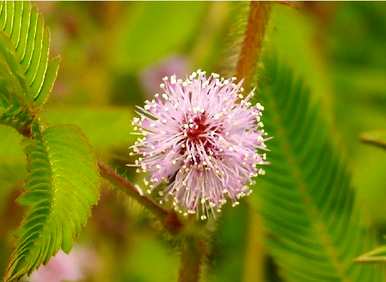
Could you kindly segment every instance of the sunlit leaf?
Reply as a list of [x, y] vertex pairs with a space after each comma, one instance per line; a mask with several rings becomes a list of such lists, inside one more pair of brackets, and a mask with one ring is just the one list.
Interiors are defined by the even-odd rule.
[[49, 32], [45, 25], [42, 17], [31, 3], [19, 1], [15, 2], [11, 1], [2, 1], [0, 4], [0, 56], [1, 60], [0, 69], [0, 122], [9, 125], [21, 130], [24, 125], [29, 124], [34, 117], [38, 107], [45, 103], [55, 80], [59, 64], [59, 59], [49, 59], [49, 53], [50, 37]]
[[5, 280], [10, 281], [16, 280], [25, 275], [30, 273], [42, 264], [47, 262], [59, 249], [69, 251], [75, 238], [79, 233], [81, 228], [86, 222], [90, 214], [91, 207], [96, 203], [99, 193], [99, 176], [95, 157], [87, 140], [77, 127], [71, 126], [55, 126], [42, 130], [36, 125], [33, 129], [34, 139], [26, 140], [25, 150], [28, 158], [28, 178], [25, 192], [20, 199], [21, 203], [29, 207], [27, 214], [23, 221], [19, 232], [18, 241], [11, 257]]
[[58, 68], [58, 59], [49, 59], [50, 34], [45, 24], [42, 16], [32, 4], [28, 2], [22, 2], [2, 1], [0, 4], [0, 31], [3, 36], [9, 40], [8, 44], [9, 52], [13, 55], [15, 72], [17, 71], [26, 87], [26, 91], [25, 96], [33, 100], [35, 104], [39, 105], [43, 104], [52, 88]]
[[384, 149], [386, 149], [386, 130], [376, 130], [378, 131], [374, 131], [363, 133], [361, 136], [361, 141], [367, 144], [368, 144]]

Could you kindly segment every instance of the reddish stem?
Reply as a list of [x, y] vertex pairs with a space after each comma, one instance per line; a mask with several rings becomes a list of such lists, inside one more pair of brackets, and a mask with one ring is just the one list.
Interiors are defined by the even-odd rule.
[[236, 68], [236, 77], [239, 79], [244, 79], [244, 87], [247, 91], [250, 90], [256, 67], [262, 47], [265, 32], [267, 23], [269, 18], [270, 10], [270, 3], [258, 2], [252, 1], [250, 4], [250, 8], [247, 25], [238, 61]]
[[166, 229], [172, 234], [176, 234], [182, 229], [183, 225], [176, 213], [173, 211], [169, 211], [160, 206], [151, 199], [145, 195], [141, 194], [135, 186], [129, 181], [125, 178], [116, 173], [112, 168], [103, 163], [99, 162], [98, 164], [101, 176], [107, 179], [116, 185], [121, 190], [134, 199], [150, 211], [159, 218]]
[[181, 262], [178, 281], [181, 282], [197, 282], [200, 280], [201, 268], [206, 252], [206, 246], [205, 242], [197, 238], [187, 236], [184, 240], [181, 247]]

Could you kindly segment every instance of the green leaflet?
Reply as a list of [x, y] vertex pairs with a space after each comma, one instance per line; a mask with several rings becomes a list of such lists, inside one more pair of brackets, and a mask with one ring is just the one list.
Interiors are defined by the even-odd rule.
[[29, 2], [14, 2], [2, 1], [0, 4], [0, 55], [1, 59], [0, 72], [0, 123], [7, 124], [13, 126], [19, 129], [24, 124], [28, 124], [33, 118], [35, 109], [41, 106], [45, 103], [52, 88], [57, 74], [59, 63], [59, 59], [57, 58], [50, 60], [49, 55], [50, 38], [48, 29], [45, 26], [43, 18]]
[[50, 35], [48, 30], [45, 26], [43, 17], [38, 13], [37, 9], [28, 2], [6, 2], [0, 2], [0, 29], [10, 42], [10, 44], [13, 48], [12, 52], [18, 65], [20, 71], [25, 81], [27, 89], [26, 97], [33, 99], [35, 105], [43, 105], [48, 95], [52, 88], [58, 68], [58, 58], [50, 60], [49, 57]]
[[267, 132], [274, 138], [268, 143], [270, 164], [266, 170], [266, 176], [259, 179], [256, 190], [269, 237], [269, 250], [279, 268], [280, 274], [287, 281], [299, 282], [306, 281], [359, 281], [363, 282], [383, 281], [382, 272], [374, 267], [355, 264], [354, 259], [373, 244], [373, 238], [360, 226], [357, 214], [354, 209], [354, 195], [345, 166], [332, 146], [326, 131], [326, 126], [320, 118], [316, 108], [310, 105], [309, 92], [302, 82], [295, 79], [291, 71], [272, 60], [267, 60], [260, 83], [259, 99], [265, 107], [264, 122]]
[[42, 130], [35, 124], [33, 128], [34, 140], [26, 140], [25, 150], [27, 155], [29, 176], [27, 181], [25, 193], [20, 199], [21, 204], [30, 207], [19, 231], [19, 238], [10, 260], [5, 281], [12, 281], [30, 273], [40, 265], [47, 262], [60, 248], [66, 251], [70, 250], [73, 241], [90, 215], [91, 206], [97, 202], [99, 193], [99, 177], [96, 160], [88, 141], [77, 127], [66, 125], [55, 126]]
[[54, 126], [43, 130], [33, 121], [41, 107], [45, 103], [52, 88], [57, 74], [59, 63], [58, 58], [50, 60], [49, 55], [50, 38], [48, 29], [45, 27], [43, 18], [29, 2], [9, 2], [1, 1], [0, 9], [0, 123], [12, 126], [25, 135], [30, 135], [30, 125], [33, 124], [32, 133], [32, 139], [26, 140], [25, 151], [27, 155], [29, 175], [25, 194], [20, 199], [21, 203], [30, 207], [19, 231], [19, 239], [10, 260], [5, 281], [16, 280], [29, 273], [45, 262], [60, 249], [69, 250], [75, 237], [86, 222], [92, 206], [97, 201], [99, 180], [96, 159], [88, 142], [79, 129], [71, 126]]
[[386, 261], [386, 246], [384, 245], [382, 246], [377, 248], [369, 252], [362, 255], [356, 259], [357, 262], [366, 263], [385, 263]]
[[386, 149], [386, 130], [374, 130], [370, 132], [366, 132], [362, 134], [361, 133], [361, 138], [362, 142], [384, 149]]
[[11, 54], [9, 52], [7, 41], [0, 32], [0, 123], [11, 126], [15, 128], [20, 129], [31, 122], [33, 115], [27, 104], [26, 98], [24, 97], [25, 89], [24, 85], [15, 67], [16, 65]]

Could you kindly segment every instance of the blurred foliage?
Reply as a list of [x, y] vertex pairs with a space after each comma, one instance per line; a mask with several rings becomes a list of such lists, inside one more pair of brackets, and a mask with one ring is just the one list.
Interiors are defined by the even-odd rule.
[[250, 211], [245, 203], [238, 208], [234, 209], [230, 208], [225, 210], [223, 215], [219, 220], [217, 229], [213, 236], [213, 249], [209, 258], [210, 263], [208, 267], [209, 271], [208, 276], [208, 281], [216, 282], [217, 281], [234, 281], [235, 278], [241, 279], [243, 276], [244, 260], [246, 253], [248, 234], [248, 221]]
[[326, 26], [320, 33], [325, 39], [325, 48], [323, 52], [329, 67], [330, 76], [334, 86], [335, 99], [334, 120], [346, 147], [344, 153], [350, 157], [353, 174], [353, 184], [358, 190], [359, 203], [363, 208], [362, 210], [370, 221], [383, 224], [386, 219], [386, 211], [383, 200], [386, 195], [385, 185], [386, 177], [384, 173], [386, 166], [386, 153], [359, 143], [358, 138], [362, 132], [385, 129], [386, 121], [386, 63], [385, 58], [382, 54], [386, 41], [385, 19], [386, 7], [385, 3], [375, 3], [371, 6], [361, 2], [354, 6], [347, 3], [340, 3], [335, 6], [335, 12], [330, 16]]
[[[127, 11], [127, 15], [123, 17], [122, 25], [127, 26], [127, 28], [118, 30], [115, 36], [116, 40], [113, 44], [117, 51], [111, 53], [112, 57], [112, 61], [116, 68], [128, 71], [136, 71], [150, 65], [155, 63], [162, 58], [176, 50], [190, 49], [189, 43], [196, 33], [198, 27], [198, 22], [203, 18], [206, 4], [194, 3], [187, 3], [184, 5], [175, 5], [171, 3], [159, 3], [155, 5], [151, 3], [145, 3], [141, 5], [136, 5], [131, 9]], [[157, 48], [153, 48], [156, 43]]]
[[[44, 120], [49, 124], [74, 124], [80, 127], [86, 135], [99, 154], [116, 148], [126, 147], [132, 143], [136, 136], [130, 135], [131, 129], [131, 121], [133, 112], [132, 107], [118, 107], [114, 106], [106, 107], [76, 107], [53, 107], [43, 114]], [[108, 128], [108, 134], [105, 133]]]
[[[192, 67], [219, 72], [231, 72], [232, 61], [237, 55], [237, 38], [229, 39], [231, 30], [241, 37], [246, 4], [242, 3], [129, 3], [107, 2], [103, 3], [39, 2], [38, 6], [45, 17], [46, 24], [51, 28], [52, 54], [60, 54], [62, 58], [57, 81], [42, 119], [48, 124], [75, 124], [83, 130], [102, 159], [119, 164], [123, 173], [134, 174], [124, 164], [130, 162], [127, 148], [135, 139], [130, 134], [130, 120], [134, 113], [134, 104], [140, 104], [149, 94], [140, 79], [144, 71], [154, 68], [159, 62], [172, 56], [184, 57]], [[315, 2], [295, 5], [274, 4], [264, 47], [268, 51], [275, 51], [281, 61], [293, 69], [296, 77], [303, 77], [312, 92], [311, 101], [320, 106], [320, 115], [333, 133], [329, 140], [346, 160], [352, 172], [353, 187], [359, 193], [356, 208], [361, 215], [361, 222], [382, 235], [386, 229], [386, 186], [386, 151], [360, 143], [359, 137], [364, 132], [386, 129], [386, 60], [384, 54], [386, 43], [386, 3], [323, 3]], [[153, 222], [146, 212], [121, 197], [105, 199], [102, 195], [101, 205], [109, 209], [94, 215], [79, 243], [94, 248], [101, 260], [97, 275], [92, 275], [91, 281], [175, 281], [179, 262], [174, 240], [167, 238], [154, 236], [146, 223]], [[206, 281], [232, 281], [261, 282], [260, 278], [246, 276], [249, 260], [254, 257], [248, 255], [251, 218], [254, 204], [243, 202], [239, 207], [226, 209], [217, 223], [205, 276]], [[19, 186], [25, 175], [25, 160], [20, 143], [21, 139], [15, 130], [0, 126], [0, 212], [4, 213], [13, 189]], [[276, 262], [262, 250], [262, 262], [256, 258], [256, 268], [264, 266], [266, 281], [278, 281]], [[4, 258], [9, 252], [11, 241], [5, 236], [0, 238], [0, 273], [6, 268]], [[10, 222], [13, 229], [18, 223], [20, 217], [0, 216]], [[102, 218], [107, 212], [111, 219]], [[119, 236], [111, 230], [118, 230]], [[114, 223], [113, 227], [105, 223]]]
[[350, 178], [344, 163], [336, 153], [329, 139], [330, 135], [319, 115], [320, 108], [310, 102], [310, 91], [302, 79], [296, 79], [290, 69], [274, 59], [265, 59], [264, 70], [260, 78], [260, 99], [265, 106], [265, 114], [263, 120], [267, 131], [275, 137], [270, 143], [270, 164], [267, 168], [265, 177], [257, 181], [256, 187], [260, 209], [269, 238], [268, 247], [280, 269], [281, 274], [285, 281], [309, 281], [313, 279], [320, 281], [330, 280], [335, 281], [382, 281], [382, 271], [373, 267], [365, 267], [353, 264], [354, 259], [368, 249], [374, 246], [374, 234], [366, 231], [366, 226], [361, 226], [355, 206], [354, 195], [350, 182]]

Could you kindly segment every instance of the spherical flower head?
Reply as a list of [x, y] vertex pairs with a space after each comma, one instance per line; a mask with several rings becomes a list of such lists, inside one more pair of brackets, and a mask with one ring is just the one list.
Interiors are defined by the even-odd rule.
[[153, 100], [145, 102], [144, 108], [138, 107], [139, 116], [134, 119], [133, 124], [142, 136], [137, 141], [132, 148], [139, 157], [135, 164], [141, 170], [148, 173], [149, 178], [145, 181], [149, 192], [163, 182], [167, 183], [166, 188], [160, 194], [172, 200], [174, 208], [185, 215], [197, 213], [201, 219], [206, 219], [210, 213], [215, 215], [229, 199], [236, 206], [240, 198], [251, 193], [248, 185], [254, 177], [265, 172], [258, 166], [265, 164], [266, 137], [261, 120], [263, 108], [260, 104], [252, 105], [250, 101], [253, 95], [253, 91], [243, 98], [242, 82], [236, 83], [236, 78], [227, 79], [221, 78], [217, 73], [206, 76], [205, 72], [199, 70], [194, 72], [185, 80], [177, 79], [174, 75], [169, 78], [165, 77], [161, 85], [162, 93], [156, 94]]

